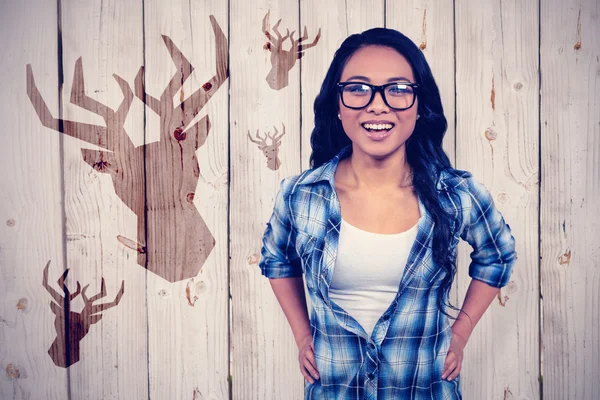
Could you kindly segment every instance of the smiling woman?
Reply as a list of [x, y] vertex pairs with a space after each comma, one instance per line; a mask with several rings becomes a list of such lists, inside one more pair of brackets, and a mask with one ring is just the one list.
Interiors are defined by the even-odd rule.
[[[516, 256], [511, 230], [495, 207], [489, 192], [466, 172], [453, 169], [441, 146], [446, 127], [439, 91], [422, 52], [409, 39], [395, 30], [376, 28], [348, 37], [337, 51], [315, 102], [315, 127], [311, 136], [311, 169], [284, 180], [263, 239], [261, 271], [267, 277], [288, 320], [298, 346], [300, 370], [306, 380], [305, 399], [462, 399], [459, 380], [464, 350], [473, 329], [501, 287], [507, 284]], [[470, 275], [472, 280], [458, 317], [450, 324], [448, 296], [456, 270], [456, 250], [460, 237], [473, 247]], [[308, 314], [302, 276], [305, 280], [312, 307]]]

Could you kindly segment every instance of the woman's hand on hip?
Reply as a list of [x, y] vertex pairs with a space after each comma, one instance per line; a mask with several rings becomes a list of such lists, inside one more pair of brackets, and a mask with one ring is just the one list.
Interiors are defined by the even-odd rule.
[[466, 341], [459, 334], [453, 333], [442, 373], [442, 379], [445, 379], [449, 381], [454, 380], [459, 374], [462, 368], [463, 354], [464, 349], [466, 345]]
[[320, 377], [317, 369], [315, 356], [314, 351], [314, 346], [313, 342], [312, 335], [307, 335], [305, 338], [298, 342], [299, 354], [298, 358], [301, 372], [305, 379], [313, 385], [315, 378], [317, 381]]

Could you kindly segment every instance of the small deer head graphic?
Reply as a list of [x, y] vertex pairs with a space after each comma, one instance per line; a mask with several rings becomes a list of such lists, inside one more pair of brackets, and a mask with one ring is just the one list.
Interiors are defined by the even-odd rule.
[[[278, 136], [279, 132], [275, 126], [273, 126], [275, 134], [271, 135], [270, 131], [266, 133], [264, 137], [261, 137], [258, 129], [256, 135], [257, 140], [253, 139], [249, 130], [248, 132], [248, 136], [251, 142], [257, 144], [259, 148], [267, 158], [267, 162], [268, 168], [272, 170], [276, 170], [280, 167], [281, 163], [280, 159], [278, 158], [279, 148], [281, 144], [281, 139], [285, 134], [285, 126], [286, 125], [282, 124], [283, 128], [283, 132]], [[267, 139], [271, 139], [271, 144], [267, 144]]]
[[[268, 29], [270, 12], [269, 10], [263, 19], [262, 24], [262, 30], [268, 40], [265, 46], [271, 53], [270, 59], [272, 67], [267, 76], [266, 80], [271, 88], [275, 90], [280, 90], [288, 85], [288, 74], [298, 59], [302, 58], [304, 51], [315, 46], [318, 42], [320, 38], [321, 32], [320, 27], [314, 41], [309, 44], [302, 44], [302, 42], [308, 39], [308, 33], [305, 25], [303, 35], [296, 40], [293, 37], [295, 30], [290, 33], [289, 29], [286, 29], [286, 35], [282, 36], [278, 30], [281, 20], [280, 18], [272, 28], [276, 36], [275, 39]], [[291, 42], [291, 46], [289, 50], [283, 50], [283, 44], [288, 38]]]
[[[62, 288], [64, 297], [48, 284], [48, 273], [50, 262], [49, 260], [43, 272], [43, 285], [55, 301], [50, 303], [51, 310], [55, 315], [54, 325], [57, 335], [48, 351], [49, 355], [57, 366], [66, 368], [80, 360], [80, 341], [87, 335], [91, 326], [99, 321], [102, 317], [100, 312], [118, 305], [124, 292], [124, 280], [115, 298], [112, 302], [100, 304], [92, 304], [96, 301], [106, 296], [106, 290], [104, 278], [101, 279], [101, 292], [89, 298], [85, 294], [89, 285], [82, 287], [77, 281], [77, 290], [72, 294], [64, 283], [70, 269], [67, 269], [57, 281], [58, 286]], [[84, 303], [84, 307], [79, 314], [70, 310], [70, 302], [80, 294]]]

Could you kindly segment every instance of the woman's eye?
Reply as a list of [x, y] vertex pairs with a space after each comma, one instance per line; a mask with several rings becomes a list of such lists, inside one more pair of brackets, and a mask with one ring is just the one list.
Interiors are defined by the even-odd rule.
[[345, 91], [354, 94], [366, 94], [370, 92], [370, 88], [368, 86], [362, 85], [347, 85]]
[[388, 93], [392, 95], [402, 95], [411, 94], [412, 92], [412, 87], [411, 87], [407, 85], [395, 85], [387, 88]]

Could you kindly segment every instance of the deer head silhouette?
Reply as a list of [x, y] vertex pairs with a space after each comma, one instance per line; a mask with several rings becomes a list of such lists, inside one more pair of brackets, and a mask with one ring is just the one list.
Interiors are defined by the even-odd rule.
[[[58, 286], [62, 288], [64, 297], [48, 284], [48, 273], [50, 262], [49, 260], [43, 271], [43, 285], [55, 301], [50, 303], [51, 310], [55, 315], [54, 325], [57, 335], [48, 351], [49, 355], [57, 366], [66, 368], [80, 360], [80, 342], [89, 332], [91, 325], [95, 324], [103, 317], [98, 313], [118, 305], [124, 292], [124, 280], [115, 298], [112, 302], [100, 304], [92, 304], [97, 300], [106, 297], [106, 290], [104, 278], [101, 279], [101, 291], [88, 299], [86, 292], [89, 285], [82, 287], [77, 281], [77, 290], [72, 294], [64, 283], [70, 269], [67, 269], [57, 281]], [[80, 294], [84, 303], [84, 307], [79, 314], [70, 310], [70, 302]]]
[[[272, 27], [276, 37], [275, 39], [268, 29], [270, 12], [269, 10], [262, 21], [262, 30], [268, 40], [265, 46], [271, 53], [270, 61], [272, 66], [266, 78], [266, 80], [271, 88], [276, 90], [280, 90], [288, 85], [288, 78], [289, 72], [295, 64], [297, 60], [303, 57], [304, 51], [315, 46], [318, 42], [320, 38], [321, 32], [320, 27], [314, 41], [309, 44], [302, 44], [303, 41], [308, 39], [308, 33], [305, 25], [303, 35], [296, 40], [293, 37], [295, 31], [290, 32], [287, 28], [286, 35], [282, 36], [278, 30], [281, 19]], [[289, 50], [283, 50], [283, 44], [288, 38], [291, 42], [291, 46]]]
[[138, 264], [171, 282], [178, 281], [196, 276], [215, 245], [215, 240], [193, 202], [200, 173], [195, 151], [204, 144], [210, 128], [208, 115], [188, 127], [194, 118], [228, 77], [227, 40], [212, 14], [210, 18], [216, 42], [216, 74], [200, 88], [178, 106], [173, 107], [173, 98], [193, 71], [193, 67], [169, 38], [163, 35], [163, 40], [178, 70], [158, 99], [146, 93], [144, 87], [144, 70], [142, 66], [135, 79], [135, 95], [160, 117], [161, 135], [160, 141], [135, 147], [124, 128], [125, 119], [134, 97], [134, 93], [128, 83], [118, 75], [113, 75], [123, 93], [124, 99], [116, 111], [87, 96], [85, 90], [81, 57], [76, 62], [70, 102], [103, 117], [106, 127], [53, 118], [35, 83], [31, 66], [27, 64], [27, 93], [43, 125], [49, 128], [98, 146], [106, 150], [81, 149], [83, 160], [98, 172], [111, 174], [116, 195], [137, 215], [137, 240], [119, 237], [119, 241], [138, 252]]
[[[254, 140], [251, 135], [249, 130], [248, 132], [248, 136], [251, 142], [257, 144], [259, 148], [267, 158], [267, 164], [268, 168], [272, 170], [276, 170], [280, 167], [281, 163], [280, 159], [278, 157], [279, 152], [279, 148], [281, 144], [281, 138], [286, 134], [285, 129], [285, 125], [281, 124], [283, 125], [283, 132], [278, 136], [279, 132], [275, 126], [273, 126], [274, 130], [274, 134], [272, 136], [270, 132], [265, 133], [265, 137], [261, 137], [258, 129], [255, 137], [259, 140]], [[267, 139], [271, 139], [271, 144], [267, 144]]]

